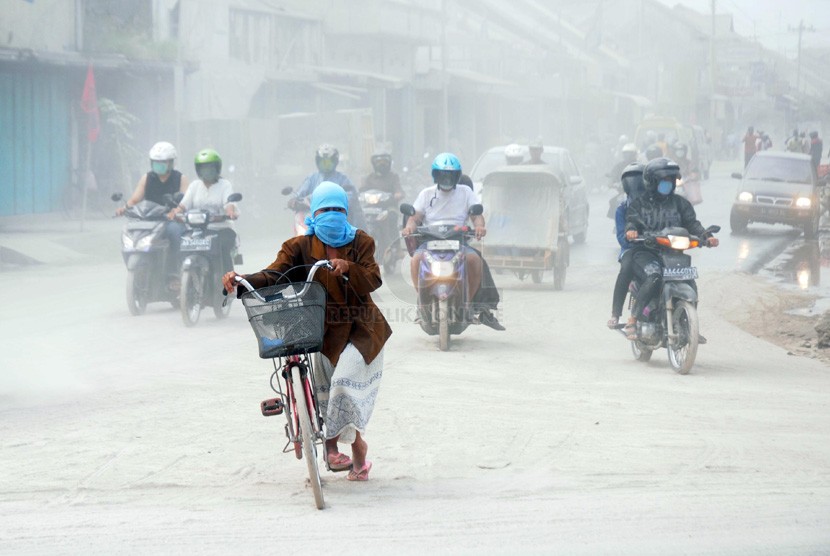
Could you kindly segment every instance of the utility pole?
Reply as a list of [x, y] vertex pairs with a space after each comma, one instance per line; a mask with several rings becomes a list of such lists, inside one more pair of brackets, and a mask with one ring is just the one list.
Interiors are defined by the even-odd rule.
[[716, 0], [711, 0], [711, 34], [709, 44], [709, 94], [710, 98], [709, 105], [709, 133], [714, 135], [715, 119], [715, 78], [716, 74], [715, 67], [715, 51], [716, 29]]
[[796, 94], [800, 97], [801, 64], [802, 42], [803, 31], [807, 31], [814, 32], [815, 30], [814, 26], [805, 27], [803, 19], [802, 19], [797, 28], [788, 27], [790, 31], [798, 31], [797, 67], [796, 88]]
[[441, 138], [442, 144], [439, 148], [439, 151], [449, 151], [449, 124], [448, 95], [449, 77], [447, 71], [447, 31], [446, 26], [447, 0], [442, 0], [442, 7], [441, 11], [444, 17], [442, 17], [441, 42], [441, 69], [442, 91], [441, 99], [442, 115], [442, 123], [441, 128], [442, 134]]

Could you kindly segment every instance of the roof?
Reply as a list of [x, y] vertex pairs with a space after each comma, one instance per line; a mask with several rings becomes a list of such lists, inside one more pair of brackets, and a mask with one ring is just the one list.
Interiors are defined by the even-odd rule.
[[[543, 152], [546, 153], [563, 153], [568, 152], [568, 149], [561, 147], [554, 146], [548, 145], [544, 145]], [[504, 153], [504, 149], [509, 145], [493, 146], [485, 152], [487, 153]], [[524, 152], [528, 150], [528, 145], [519, 144], [523, 151]]]
[[798, 153], [786, 151], [779, 151], [767, 150], [758, 152], [753, 156], [760, 157], [779, 158], [783, 158], [800, 160], [804, 160], [811, 161], [811, 156], [807, 154], [802, 153]]

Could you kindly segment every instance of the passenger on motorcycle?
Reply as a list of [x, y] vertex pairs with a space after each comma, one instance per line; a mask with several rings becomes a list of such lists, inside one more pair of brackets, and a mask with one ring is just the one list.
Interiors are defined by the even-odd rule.
[[290, 208], [299, 201], [300, 202], [309, 197], [318, 186], [325, 181], [336, 183], [344, 189], [348, 195], [351, 208], [349, 222], [358, 228], [365, 230], [366, 226], [362, 210], [357, 198], [357, 189], [346, 175], [336, 170], [339, 160], [339, 151], [334, 146], [324, 143], [319, 146], [315, 153], [315, 163], [318, 171], [307, 176], [298, 190], [295, 197], [289, 204]]
[[[170, 142], [158, 142], [150, 149], [149, 156], [151, 170], [141, 177], [132, 195], [126, 202], [125, 206], [116, 209], [116, 215], [121, 216], [129, 208], [144, 200], [150, 201], [161, 205], [165, 204], [165, 195], [174, 195], [179, 192], [185, 193], [189, 185], [189, 179], [173, 167], [178, 153]], [[177, 263], [179, 246], [184, 229], [184, 225], [180, 222], [170, 221], [164, 226], [164, 235], [169, 243], [168, 257], [170, 262]], [[177, 264], [170, 264], [167, 268], [174, 269]]]
[[[401, 231], [404, 237], [415, 233], [419, 224], [427, 226], [440, 223], [462, 226], [467, 222], [470, 207], [479, 203], [476, 194], [468, 187], [457, 187], [462, 172], [460, 162], [456, 156], [450, 153], [441, 153], [433, 160], [432, 175], [435, 185], [422, 190], [413, 204], [416, 213], [408, 219], [407, 226]], [[496, 288], [488, 267], [476, 250], [465, 245], [467, 286], [470, 298], [474, 306], [474, 310], [479, 312], [479, 322], [497, 330], [505, 330], [492, 312], [497, 307], [499, 299]], [[414, 252], [411, 262], [411, 276], [417, 291], [419, 270], [424, 250], [423, 245]], [[483, 215], [475, 215], [471, 217], [476, 239], [481, 239], [487, 234]]]
[[[256, 289], [284, 281], [299, 282], [306, 280], [309, 266], [320, 260], [327, 259], [335, 269], [331, 271], [320, 270], [314, 278], [327, 290], [326, 313], [322, 354], [322, 376], [314, 378], [319, 388], [318, 399], [325, 419], [326, 457], [332, 470], [350, 470], [348, 480], [367, 480], [371, 464], [366, 460], [367, 446], [363, 436], [372, 413], [383, 371], [383, 348], [392, 331], [383, 315], [369, 295], [382, 285], [380, 270], [374, 258], [375, 244], [371, 236], [349, 224], [346, 217], [350, 207], [345, 190], [333, 182], [323, 182], [314, 191], [311, 198], [312, 216], [307, 218], [308, 229], [306, 235], [294, 237], [283, 243], [275, 261], [261, 272], [244, 276]], [[229, 272], [223, 276], [223, 285], [228, 292], [234, 291], [236, 272]], [[351, 443], [351, 458], [339, 452], [338, 442]], [[349, 277], [347, 283], [341, 276]]]
[[[629, 285], [633, 278], [633, 256], [632, 244], [628, 242], [625, 236], [625, 221], [628, 208], [632, 201], [640, 197], [644, 193], [643, 176], [643, 165], [635, 162], [630, 164], [623, 170], [620, 179], [626, 197], [618, 206], [615, 213], [616, 236], [621, 249], [618, 258], [620, 269], [616, 280], [613, 294], [611, 319], [607, 323], [608, 327], [613, 329], [617, 326], [628, 290]], [[637, 321], [631, 321], [634, 325]]]
[[233, 192], [233, 187], [230, 181], [221, 176], [222, 161], [217, 151], [210, 149], [204, 149], [195, 156], [195, 169], [199, 179], [190, 184], [179, 206], [170, 211], [167, 218], [175, 219], [177, 214], [190, 210], [206, 210], [215, 215], [226, 214], [230, 220], [211, 224], [212, 228], [217, 229], [221, 248], [223, 269], [228, 270], [233, 268], [231, 253], [235, 245], [236, 235], [231, 220], [235, 220], [238, 216], [238, 210], [235, 203], [226, 201]]
[[[667, 227], [683, 227], [691, 234], [703, 238], [709, 247], [718, 246], [718, 239], [713, 236], [705, 236], [705, 229], [697, 219], [694, 209], [687, 199], [674, 194], [677, 181], [680, 177], [680, 168], [674, 161], [662, 157], [651, 161], [644, 167], [643, 176], [645, 193], [630, 204], [626, 213], [625, 236], [628, 241], [634, 240], [641, 234], [648, 232], [658, 232]], [[643, 310], [659, 290], [662, 280], [661, 260], [658, 254], [646, 248], [637, 248], [633, 254], [633, 270], [635, 278], [640, 285], [632, 318], [626, 326], [625, 331], [629, 339], [636, 340], [636, 321], [643, 316]]]

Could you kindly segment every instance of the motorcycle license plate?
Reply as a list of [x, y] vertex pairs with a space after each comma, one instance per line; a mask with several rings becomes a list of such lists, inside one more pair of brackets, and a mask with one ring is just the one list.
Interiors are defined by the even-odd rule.
[[460, 250], [460, 240], [431, 240], [427, 242], [426, 246], [428, 250]]
[[663, 275], [664, 280], [670, 280], [683, 281], [698, 279], [697, 267], [675, 267], [673, 268], [664, 268]]
[[182, 238], [180, 250], [183, 251], [209, 251], [211, 247], [212, 238], [208, 237], [206, 238]]

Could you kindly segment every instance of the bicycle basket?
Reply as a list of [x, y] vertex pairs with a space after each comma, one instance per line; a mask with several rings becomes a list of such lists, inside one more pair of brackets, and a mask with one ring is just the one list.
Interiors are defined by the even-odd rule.
[[260, 357], [266, 359], [322, 350], [326, 300], [326, 292], [323, 286], [316, 282], [298, 282], [266, 287], [255, 291], [266, 300], [264, 303], [250, 292], [244, 292], [240, 298], [248, 315], [248, 319], [257, 338]]

